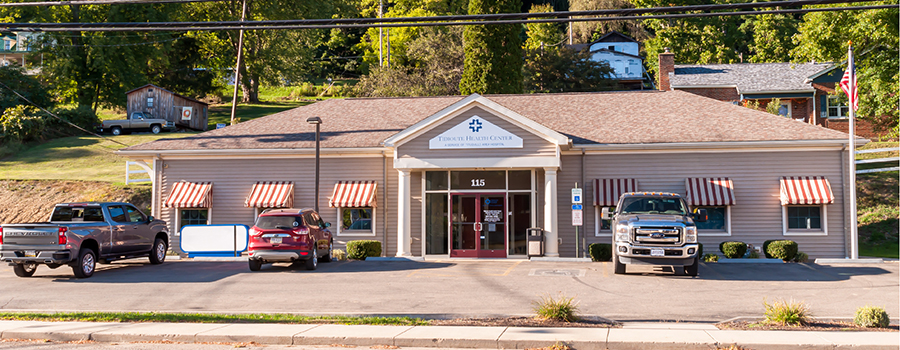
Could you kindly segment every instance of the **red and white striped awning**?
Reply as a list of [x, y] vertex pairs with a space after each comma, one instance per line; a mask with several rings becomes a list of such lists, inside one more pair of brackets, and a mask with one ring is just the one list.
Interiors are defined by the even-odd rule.
[[618, 198], [624, 193], [638, 191], [637, 179], [594, 179], [594, 198], [593, 200], [594, 206], [609, 207], [617, 205]]
[[165, 207], [186, 208], [209, 208], [212, 204], [212, 182], [203, 182], [195, 183], [182, 181], [175, 184], [164, 205]]
[[250, 193], [245, 202], [245, 207], [270, 208], [290, 208], [293, 206], [294, 186], [292, 182], [257, 182], [252, 188]]
[[342, 181], [335, 184], [332, 196], [329, 202], [330, 207], [352, 208], [365, 207], [375, 207], [376, 203], [375, 197], [376, 189], [376, 181]]
[[688, 204], [691, 206], [724, 206], [735, 205], [734, 188], [732, 181], [728, 178], [688, 178], [685, 180]]
[[802, 176], [800, 177], [782, 177], [780, 181], [781, 185], [780, 197], [782, 205], [809, 205], [832, 204], [834, 201], [834, 196], [828, 180], [824, 177], [818, 177]]

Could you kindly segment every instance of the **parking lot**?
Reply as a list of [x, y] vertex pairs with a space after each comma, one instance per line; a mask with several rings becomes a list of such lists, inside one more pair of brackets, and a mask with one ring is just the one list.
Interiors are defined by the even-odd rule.
[[0, 310], [76, 311], [257, 312], [272, 312], [314, 314], [343, 314], [412, 315], [426, 317], [531, 315], [532, 302], [545, 295], [562, 294], [576, 298], [580, 313], [622, 320], [720, 321], [739, 316], [762, 316], [763, 300], [792, 299], [806, 302], [815, 317], [852, 317], [856, 308], [866, 305], [884, 306], [892, 317], [900, 315], [900, 280], [897, 263], [846, 265], [787, 264], [702, 264], [699, 277], [676, 276], [663, 269], [629, 267], [629, 275], [614, 275], [610, 263], [536, 262], [521, 260], [453, 260], [418, 262], [378, 261], [346, 261], [320, 264], [317, 271], [306, 271], [302, 265], [268, 265], [258, 272], [250, 272], [246, 262], [171, 261], [161, 265], [150, 265], [145, 258], [98, 266], [98, 272], [90, 279], [74, 279], [68, 266], [53, 270], [41, 266], [33, 278], [17, 278], [9, 266], [0, 266]]

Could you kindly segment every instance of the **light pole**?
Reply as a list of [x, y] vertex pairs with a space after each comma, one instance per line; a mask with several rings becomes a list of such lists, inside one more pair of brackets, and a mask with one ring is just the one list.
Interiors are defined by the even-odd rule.
[[319, 185], [320, 143], [320, 126], [323, 120], [319, 117], [311, 117], [307, 119], [307, 122], [316, 126], [315, 140], [316, 144], [315, 163], [315, 210], [318, 214], [319, 210]]

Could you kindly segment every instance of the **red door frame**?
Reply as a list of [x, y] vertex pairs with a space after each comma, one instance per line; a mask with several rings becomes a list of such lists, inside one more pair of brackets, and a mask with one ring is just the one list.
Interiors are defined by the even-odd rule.
[[[508, 219], [508, 194], [504, 192], [449, 192], [449, 207], [450, 213], [449, 222], [451, 234], [449, 236], [450, 257], [466, 257], [489, 258], [503, 258], [507, 257], [508, 239], [509, 226]], [[503, 200], [503, 222], [504, 228], [503, 233], [504, 241], [504, 245], [503, 249], [497, 250], [481, 250], [481, 240], [479, 236], [480, 231], [475, 231], [475, 250], [461, 249], [453, 249], [453, 227], [454, 223], [453, 218], [453, 196], [464, 196], [466, 195], [477, 197], [475, 203], [476, 221], [473, 225], [483, 225], [482, 221], [483, 217], [483, 213], [481, 209], [482, 196], [500, 196]]]

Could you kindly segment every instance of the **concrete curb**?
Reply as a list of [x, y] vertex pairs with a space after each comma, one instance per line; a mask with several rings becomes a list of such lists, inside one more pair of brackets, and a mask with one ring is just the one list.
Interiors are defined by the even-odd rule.
[[836, 259], [819, 258], [815, 259], [815, 264], [879, 264], [884, 263], [884, 260], [880, 258], [851, 259]]
[[368, 257], [363, 261], [394, 261], [407, 262], [411, 261], [418, 262], [423, 262], [426, 260], [422, 257]]
[[592, 262], [591, 258], [574, 258], [552, 257], [532, 257], [529, 261], [536, 262], [579, 262], [588, 263]]
[[735, 259], [723, 258], [719, 258], [718, 263], [744, 264], [784, 264], [785, 262], [780, 259], [758, 258], [739, 258]]
[[328, 325], [300, 324], [208, 324], [186, 323], [131, 323], [0, 321], [0, 339], [46, 339], [60, 341], [91, 340], [101, 342], [169, 341], [186, 342], [232, 342], [280, 345], [384, 345], [414, 347], [457, 348], [538, 348], [562, 343], [580, 349], [707, 349], [734, 345], [760, 350], [789, 349], [843, 349], [847, 348], [884, 349], [897, 349], [900, 343], [897, 332], [873, 332], [837, 331], [833, 332], [720, 330], [709, 324], [677, 323], [625, 323], [622, 328], [558, 328], [502, 327]]

